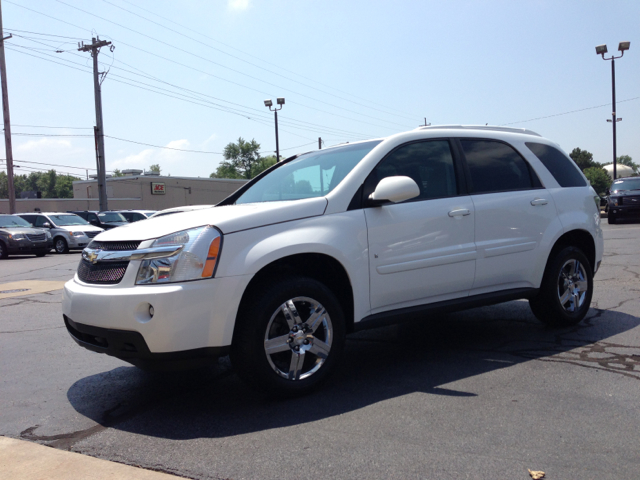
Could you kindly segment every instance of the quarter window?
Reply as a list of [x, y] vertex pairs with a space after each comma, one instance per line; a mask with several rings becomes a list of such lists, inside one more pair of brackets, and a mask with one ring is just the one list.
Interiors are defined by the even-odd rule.
[[380, 163], [376, 167], [367, 179], [364, 192], [366, 199], [372, 193], [379, 182], [386, 177], [397, 176], [406, 176], [412, 178], [420, 188], [420, 195], [407, 201], [414, 201], [454, 196], [458, 194], [454, 164], [448, 140], [437, 140], [407, 144], [393, 151]]
[[511, 147], [503, 143], [489, 140], [460, 140], [464, 152], [471, 179], [471, 189], [474, 194], [505, 191], [532, 189], [534, 185], [529, 167], [525, 160]]
[[539, 143], [527, 142], [526, 145], [550, 172], [561, 187], [583, 187], [587, 185], [585, 180], [578, 170], [576, 164], [559, 150], [551, 146]]

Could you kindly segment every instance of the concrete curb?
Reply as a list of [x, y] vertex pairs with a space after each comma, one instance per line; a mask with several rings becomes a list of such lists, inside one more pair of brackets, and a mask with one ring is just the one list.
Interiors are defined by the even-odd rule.
[[148, 480], [175, 480], [181, 478], [176, 476], [135, 467], [48, 447], [38, 444], [21, 440], [0, 436], [0, 477], [4, 480]]

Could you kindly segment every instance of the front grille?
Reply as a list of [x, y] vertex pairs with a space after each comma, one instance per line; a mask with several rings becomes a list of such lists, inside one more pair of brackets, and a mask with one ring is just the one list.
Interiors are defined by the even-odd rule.
[[636, 206], [640, 207], [640, 196], [626, 196], [624, 197], [620, 197], [619, 200], [619, 205], [626, 205], [634, 207]]
[[87, 237], [92, 238], [93, 238], [101, 232], [97, 231], [92, 231], [90, 232], [84, 232]]
[[92, 241], [87, 248], [98, 249], [105, 251], [117, 251], [136, 250], [142, 241], [132, 241], [114, 242], [96, 241]]
[[28, 234], [26, 235], [29, 240], [32, 241], [41, 241], [45, 240], [46, 236], [45, 232], [41, 234]]
[[78, 276], [83, 282], [93, 284], [116, 284], [121, 281], [126, 271], [129, 262], [108, 262], [97, 264], [93, 264], [83, 259], [82, 259], [78, 267]]

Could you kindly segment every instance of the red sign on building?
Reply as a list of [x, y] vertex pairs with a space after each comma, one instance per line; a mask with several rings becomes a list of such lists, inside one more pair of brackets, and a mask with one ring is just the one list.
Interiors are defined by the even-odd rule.
[[152, 182], [151, 185], [151, 193], [155, 195], [164, 195], [165, 193], [165, 183]]

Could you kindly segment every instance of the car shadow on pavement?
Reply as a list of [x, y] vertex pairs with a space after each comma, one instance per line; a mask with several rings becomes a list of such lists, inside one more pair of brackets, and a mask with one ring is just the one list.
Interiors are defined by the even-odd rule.
[[[328, 383], [311, 395], [295, 399], [277, 400], [264, 397], [243, 384], [232, 371], [227, 358], [221, 359], [216, 366], [196, 371], [167, 374], [151, 374], [126, 366], [78, 380], [67, 392], [68, 399], [77, 412], [92, 419], [102, 426], [128, 432], [170, 439], [218, 438], [307, 423], [343, 414], [389, 399], [420, 392], [424, 394], [467, 397], [470, 403], [478, 394], [472, 391], [461, 391], [447, 385], [460, 380], [533, 360], [571, 363], [577, 367], [597, 368], [640, 379], [640, 369], [632, 366], [639, 363], [640, 349], [633, 346], [634, 354], [628, 354], [629, 348], [616, 343], [610, 338], [640, 325], [640, 319], [623, 313], [591, 309], [586, 320], [574, 328], [551, 329], [540, 324], [531, 314], [527, 302], [516, 302], [356, 333], [349, 336], [342, 366]], [[532, 377], [531, 382], [545, 380]]]

